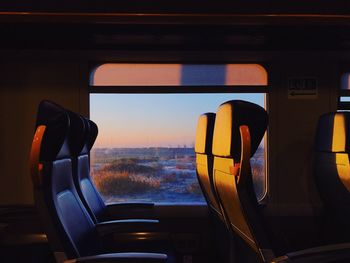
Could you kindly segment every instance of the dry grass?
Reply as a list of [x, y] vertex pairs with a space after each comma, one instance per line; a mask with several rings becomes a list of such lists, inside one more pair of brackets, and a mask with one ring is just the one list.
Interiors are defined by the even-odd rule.
[[255, 190], [257, 196], [260, 197], [264, 194], [265, 188], [265, 176], [264, 178], [265, 173], [264, 166], [256, 163], [252, 165], [252, 174], [253, 182]]
[[193, 183], [187, 186], [186, 189], [188, 193], [195, 194], [201, 194], [202, 192], [202, 191], [198, 182], [193, 182]]
[[177, 163], [176, 165], [176, 169], [181, 170], [188, 169], [188, 165], [184, 165], [184, 164]]
[[114, 162], [110, 164], [106, 164], [101, 170], [101, 171], [106, 172], [110, 172], [121, 173], [126, 172], [130, 174], [136, 174], [155, 173], [157, 170], [154, 168], [149, 166], [141, 165], [132, 162], [132, 160], [129, 162]]
[[181, 179], [184, 179], [193, 177], [193, 174], [186, 172], [182, 173], [179, 174], [179, 175]]
[[162, 182], [167, 183], [174, 183], [178, 180], [177, 179], [176, 173], [170, 173], [168, 174], [164, 174], [161, 176]]
[[131, 194], [142, 193], [153, 190], [156, 190], [160, 188], [160, 179], [148, 177], [144, 175], [138, 174], [131, 174], [127, 171], [119, 172], [104, 171], [100, 171], [93, 176], [94, 182], [99, 191], [104, 195], [118, 195]]

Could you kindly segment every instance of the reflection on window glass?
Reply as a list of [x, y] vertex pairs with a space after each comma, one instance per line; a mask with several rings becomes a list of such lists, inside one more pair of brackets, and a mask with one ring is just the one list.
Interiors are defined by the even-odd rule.
[[344, 73], [343, 75], [342, 73], [341, 80], [341, 89], [344, 90], [350, 90], [350, 73]]
[[341, 96], [340, 98], [340, 102], [350, 102], [350, 97], [348, 96]]
[[267, 85], [267, 72], [261, 65], [257, 64], [139, 64], [135, 63], [131, 64], [123, 63], [108, 63], [99, 66], [95, 69], [91, 77], [90, 85], [93, 86], [179, 86], [183, 85], [188, 86], [229, 85], [256, 86], [260, 86]]
[[[264, 100], [265, 94], [219, 94], [90, 94], [90, 116], [97, 124], [99, 128], [99, 134], [91, 153], [91, 171], [94, 182], [106, 202], [137, 201], [149, 201], [159, 203], [200, 203], [204, 201], [196, 176], [195, 165], [194, 140], [198, 116], [205, 112], [216, 112], [219, 105], [227, 100], [238, 99], [246, 100], [264, 106]], [[258, 198], [265, 194], [265, 147], [263, 141], [256, 153], [251, 160], [255, 186]]]

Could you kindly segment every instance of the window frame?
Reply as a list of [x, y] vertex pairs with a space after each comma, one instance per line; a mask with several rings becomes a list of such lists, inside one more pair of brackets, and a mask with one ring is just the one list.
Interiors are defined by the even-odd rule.
[[344, 74], [348, 74], [350, 77], [350, 65], [348, 62], [344, 61], [341, 61], [338, 67], [337, 76], [338, 86], [336, 90], [336, 96], [337, 100], [336, 109], [338, 111], [350, 111], [350, 101], [346, 102], [342, 102], [341, 99], [341, 97], [346, 97], [350, 98], [350, 89], [342, 89], [342, 83], [343, 83], [342, 79]]
[[[258, 61], [222, 61], [218, 62], [192, 61], [190, 62], [186, 61], [156, 61], [150, 60], [146, 61], [140, 60], [134, 60], [132, 61], [113, 61], [93, 62], [88, 66], [87, 91], [85, 94], [87, 101], [87, 106], [88, 116], [90, 116], [90, 94], [177, 94], [224, 93], [230, 94], [239, 93], [265, 93], [264, 99], [265, 109], [269, 113], [269, 92], [270, 88], [269, 79], [269, 71], [267, 65]], [[178, 86], [172, 85], [166, 86], [162, 85], [158, 86], [141, 85], [135, 86], [109, 86], [91, 85], [91, 78], [97, 67], [111, 63], [146, 64], [204, 64], [202, 65], [211, 64], [257, 64], [264, 68], [267, 74], [267, 85], [207, 85], [203, 86], [179, 85]], [[265, 152], [264, 151], [265, 165], [265, 190], [263, 196], [257, 201], [261, 204], [267, 204], [269, 193], [269, 138], [269, 128], [267, 128], [264, 138]], [[177, 206], [177, 203], [173, 203], [169, 206]], [[191, 204], [189, 205], [199, 206], [199, 204]]]
[[350, 100], [350, 93], [346, 93], [344, 94], [339, 94], [338, 96], [337, 103], [338, 107], [337, 105], [337, 111], [350, 111], [350, 101], [341, 101], [341, 98], [344, 97], [349, 98]]

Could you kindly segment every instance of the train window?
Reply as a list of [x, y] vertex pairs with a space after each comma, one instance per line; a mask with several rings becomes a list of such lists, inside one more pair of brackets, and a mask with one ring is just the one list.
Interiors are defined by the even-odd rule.
[[[132, 201], [149, 201], [157, 203], [203, 203], [204, 199], [197, 181], [195, 169], [194, 138], [198, 116], [205, 112], [215, 112], [220, 104], [228, 100], [237, 99], [251, 101], [265, 107], [267, 76], [265, 69], [263, 75], [259, 64], [258, 70], [259, 76], [254, 76], [254, 84], [245, 85], [243, 79], [249, 77], [249, 66], [240, 71], [244, 76], [228, 77], [221, 75], [222, 80], [205, 75], [215, 73], [215, 67], [220, 73], [226, 65], [208, 65], [208, 69], [202, 65], [187, 67], [192, 72], [198, 73], [197, 77], [187, 77], [183, 75], [186, 70], [177, 68], [180, 64], [135, 64], [135, 68], [130, 71], [121, 69], [121, 65], [132, 68], [132, 64], [108, 64], [104, 73], [102, 65], [92, 72], [90, 94], [90, 117], [99, 125], [99, 135], [91, 152], [91, 173], [95, 184], [107, 203], [111, 202]], [[252, 160], [252, 165], [255, 189], [258, 198], [262, 199], [266, 193], [266, 143], [264, 139]], [[203, 86], [205, 80], [211, 81], [207, 88], [199, 87], [191, 88], [191, 86], [199, 86], [198, 81]], [[149, 65], [157, 70], [157, 74], [143, 69]], [[225, 84], [228, 79], [236, 81], [237, 87]], [[178, 81], [172, 74], [174, 69], [177, 73]], [[111, 71], [112, 65], [115, 65], [116, 72]], [[246, 86], [243, 93], [239, 86]], [[123, 80], [114, 78], [120, 74]], [[221, 89], [217, 86], [222, 86], [228, 90]], [[236, 68], [233, 63], [229, 68]], [[137, 76], [141, 69], [141, 76]], [[197, 71], [207, 72], [202, 74]]]
[[340, 96], [340, 102], [350, 102], [350, 96]]
[[350, 77], [350, 73], [344, 73], [343, 75], [342, 73], [341, 80], [341, 89], [344, 90], [350, 90], [350, 82], [349, 84]]
[[213, 64], [209, 65], [187, 64], [145, 64], [107, 63], [97, 67], [91, 76], [90, 85], [95, 86], [181, 86], [185, 85], [194, 86], [229, 85], [256, 86], [267, 85], [267, 72], [260, 64]]
[[350, 110], [350, 73], [347, 72], [347, 73], [342, 74], [341, 79], [340, 89], [339, 93], [338, 102], [338, 110]]

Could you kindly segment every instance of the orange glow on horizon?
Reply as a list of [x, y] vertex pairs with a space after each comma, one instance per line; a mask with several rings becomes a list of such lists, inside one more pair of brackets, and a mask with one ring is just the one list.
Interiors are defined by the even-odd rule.
[[95, 143], [95, 147], [100, 148], [108, 148], [112, 147], [121, 148], [132, 148], [155, 147], [182, 147], [184, 146], [189, 147], [193, 147], [194, 145], [193, 137], [183, 134], [184, 135], [175, 134], [177, 135], [167, 134], [148, 134], [133, 132], [127, 133], [120, 133], [118, 136], [118, 133], [109, 132], [105, 132], [100, 134], [97, 139]]

